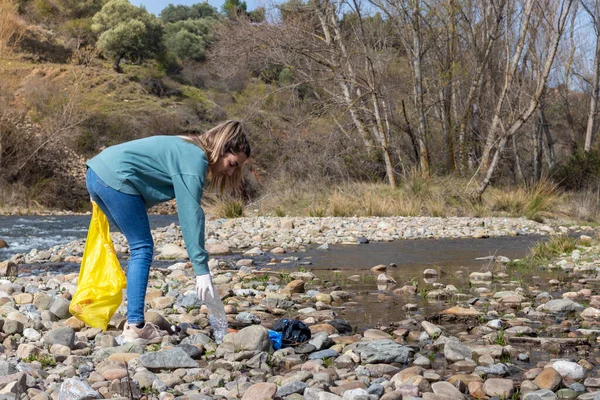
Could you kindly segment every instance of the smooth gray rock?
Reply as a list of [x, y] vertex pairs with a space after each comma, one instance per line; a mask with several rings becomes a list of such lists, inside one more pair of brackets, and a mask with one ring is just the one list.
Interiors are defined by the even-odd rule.
[[544, 311], [553, 313], [566, 312], [581, 310], [585, 308], [580, 304], [573, 301], [569, 299], [554, 299], [556, 300], [551, 300], [537, 307], [537, 311]]
[[343, 399], [346, 400], [370, 400], [369, 393], [368, 391], [358, 388], [360, 389], [354, 389], [345, 391], [343, 395]]
[[365, 342], [359, 342], [356, 347], [355, 352], [361, 356], [361, 361], [364, 363], [390, 363], [395, 362], [403, 364], [408, 362], [414, 353], [413, 347], [399, 345], [390, 339], [382, 339]]
[[150, 353], [142, 354], [140, 360], [143, 366], [152, 369], [165, 369], [188, 368], [198, 367], [198, 363], [191, 358], [183, 349], [179, 347]]
[[61, 297], [55, 297], [55, 298], [50, 307], [49, 310], [51, 312], [59, 318], [62, 319], [68, 319], [71, 315], [69, 311], [69, 307], [70, 303], [69, 301]]
[[71, 349], [73, 349], [75, 340], [75, 331], [70, 327], [63, 327], [54, 329], [46, 333], [42, 339], [45, 344], [51, 345], [55, 344], [59, 344], [67, 346]]
[[461, 361], [465, 359], [472, 359], [472, 350], [467, 346], [457, 341], [448, 341], [444, 347], [444, 355], [446, 359], [452, 362]]
[[261, 322], [259, 317], [252, 313], [248, 312], [242, 312], [236, 315], [236, 321], [247, 324], [257, 324]]
[[487, 374], [491, 375], [506, 376], [510, 374], [509, 368], [504, 364], [500, 363], [496, 363], [498, 364], [493, 364], [486, 367], [482, 366], [479, 366], [474, 369], [477, 371], [481, 371]]
[[76, 378], [70, 378], [64, 380], [60, 387], [58, 394], [58, 400], [85, 400], [98, 399], [103, 398], [100, 394], [89, 385], [87, 383], [83, 382]]
[[210, 337], [205, 334], [201, 333], [198, 333], [185, 338], [181, 342], [181, 344], [189, 344], [193, 345], [200, 344], [204, 345], [209, 343], [213, 341]]
[[327, 350], [322, 350], [311, 354], [308, 358], [311, 360], [318, 359], [331, 358], [340, 356], [338, 352], [332, 349], [325, 349]]
[[557, 396], [551, 390], [547, 389], [542, 389], [537, 391], [528, 393], [523, 397], [523, 400], [557, 400]]
[[279, 397], [282, 397], [290, 395], [294, 393], [302, 394], [309, 385], [304, 382], [298, 381], [294, 381], [286, 384], [278, 388], [276, 395]]
[[241, 329], [237, 334], [233, 335], [233, 343], [236, 349], [255, 351], [268, 351], [271, 347], [268, 329], [260, 325], [254, 325]]

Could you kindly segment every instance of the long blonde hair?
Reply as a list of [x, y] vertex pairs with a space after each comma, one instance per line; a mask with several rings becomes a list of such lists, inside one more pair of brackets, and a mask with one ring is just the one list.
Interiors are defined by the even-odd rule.
[[[251, 149], [241, 122], [234, 120], [228, 120], [201, 134], [190, 134], [184, 136], [187, 140], [203, 149], [210, 165], [216, 163], [219, 158], [227, 153], [237, 154], [241, 152], [245, 154], [248, 159], [251, 154]], [[241, 191], [243, 174], [242, 166], [236, 168], [231, 176], [211, 176], [210, 189], [220, 192], [221, 194], [229, 192], [234, 195], [239, 195]]]

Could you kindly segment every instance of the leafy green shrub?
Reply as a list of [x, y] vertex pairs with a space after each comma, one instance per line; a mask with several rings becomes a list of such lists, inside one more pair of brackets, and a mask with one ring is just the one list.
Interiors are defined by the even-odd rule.
[[163, 29], [161, 21], [141, 7], [137, 7], [125, 0], [111, 0], [106, 3], [99, 12], [94, 15], [92, 28], [95, 33], [100, 34], [96, 47], [115, 60], [114, 66], [115, 70], [120, 71], [120, 62], [124, 57], [135, 62], [162, 52], [162, 39]]
[[596, 150], [587, 152], [578, 151], [574, 153], [562, 164], [555, 168], [553, 175], [554, 180], [563, 188], [569, 190], [579, 190], [600, 184], [600, 153]]
[[201, 19], [184, 20], [166, 24], [164, 39], [167, 48], [181, 59], [190, 59], [198, 61], [203, 59], [207, 46], [211, 44], [214, 40], [213, 33], [213, 26], [217, 19], [211, 18], [205, 18]]

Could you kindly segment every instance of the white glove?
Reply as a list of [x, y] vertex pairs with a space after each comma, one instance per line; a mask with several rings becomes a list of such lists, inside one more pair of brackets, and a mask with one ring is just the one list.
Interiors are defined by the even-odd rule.
[[214, 302], [215, 298], [215, 291], [214, 287], [210, 273], [206, 273], [208, 274], [200, 275], [196, 276], [196, 289], [198, 297], [201, 302]]

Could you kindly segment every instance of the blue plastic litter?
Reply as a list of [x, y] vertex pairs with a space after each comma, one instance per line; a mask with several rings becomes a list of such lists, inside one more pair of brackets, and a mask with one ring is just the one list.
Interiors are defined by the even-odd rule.
[[271, 342], [274, 349], [275, 350], [279, 350], [282, 346], [282, 333], [277, 331], [269, 330], [269, 337]]

